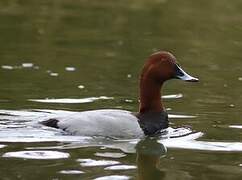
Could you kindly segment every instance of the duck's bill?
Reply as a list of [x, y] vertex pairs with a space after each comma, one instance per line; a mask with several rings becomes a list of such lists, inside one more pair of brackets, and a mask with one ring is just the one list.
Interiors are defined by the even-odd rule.
[[176, 65], [175, 74], [175, 78], [190, 82], [197, 82], [200, 80], [197, 78], [193, 77], [188, 74], [178, 65]]

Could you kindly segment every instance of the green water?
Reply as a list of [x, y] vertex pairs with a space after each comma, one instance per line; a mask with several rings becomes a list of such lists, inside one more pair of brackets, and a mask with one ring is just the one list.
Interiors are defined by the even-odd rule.
[[[179, 99], [165, 100], [165, 107], [172, 109], [168, 112], [174, 114], [197, 115], [192, 119], [171, 119], [173, 127], [189, 126], [195, 131], [204, 132], [203, 141], [240, 142], [242, 137], [242, 129], [230, 128], [229, 125], [241, 125], [241, 116], [242, 100], [241, 96], [242, 82], [242, 67], [241, 63], [242, 57], [242, 2], [238, 0], [183, 0], [129, 0], [47, 0], [43, 1], [25, 0], [1, 0], [0, 5], [0, 66], [7, 65], [14, 69], [0, 69], [0, 109], [14, 110], [29, 109], [49, 109], [77, 111], [82, 111], [92, 109], [119, 108], [131, 111], [137, 111], [138, 78], [140, 70], [146, 58], [152, 53], [158, 50], [168, 50], [174, 54], [183, 68], [192, 75], [198, 76], [200, 80], [196, 85], [173, 80], [166, 84], [163, 91], [163, 95], [180, 93], [184, 96]], [[0, 157], [0, 179], [90, 179], [110, 175], [121, 175], [128, 176], [134, 179], [165, 179], [169, 180], [206, 179], [242, 179], [242, 152], [187, 150], [183, 149], [169, 148], [164, 154], [162, 147], [154, 145], [154, 149], [163, 151], [157, 154], [140, 155], [138, 151], [117, 159], [113, 158], [101, 158], [94, 154], [98, 152], [110, 152], [123, 153], [119, 150], [103, 149], [95, 147], [65, 149], [61, 150], [70, 154], [70, 158], [55, 160], [30, 160]], [[137, 169], [121, 170], [116, 171], [104, 170], [105, 166], [89, 167], [82, 166], [76, 160], [81, 158], [117, 160], [122, 164], [137, 166]], [[60, 103], [42, 103], [27, 101], [31, 99], [60, 98], [72, 98], [76, 99], [102, 96], [113, 97], [113, 99], [95, 101], [91, 103], [72, 104]], [[45, 147], [62, 145], [62, 143], [16, 143], [4, 142], [5, 147], [0, 150], [0, 156], [7, 152], [25, 150], [29, 147]], [[58, 171], [71, 169], [84, 171], [84, 174], [63, 174]], [[33, 63], [36, 68], [21, 68], [22, 63]], [[65, 67], [76, 67], [75, 71], [66, 71]], [[51, 77], [50, 71], [59, 74]], [[83, 85], [83, 90], [77, 87]]]

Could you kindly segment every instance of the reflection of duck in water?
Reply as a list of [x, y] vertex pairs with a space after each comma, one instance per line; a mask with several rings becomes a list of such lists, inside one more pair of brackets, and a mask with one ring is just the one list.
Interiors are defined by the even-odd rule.
[[134, 114], [128, 111], [122, 110], [107, 109], [101, 110], [96, 110], [80, 112], [67, 116], [53, 118], [41, 123], [48, 126], [62, 129], [74, 135], [89, 136], [97, 136], [122, 137], [130, 138], [137, 137], [141, 137], [145, 135], [153, 135], [168, 127], [168, 117], [164, 107], [161, 101], [161, 89], [164, 82], [170, 79], [177, 78], [185, 81], [194, 82], [198, 81], [198, 79], [191, 76], [184, 72], [178, 64], [177, 65], [176, 59], [171, 53], [162, 51], [151, 55], [145, 64], [141, 73], [140, 80], [140, 101], [139, 112], [138, 114]]
[[165, 155], [167, 151], [164, 145], [158, 143], [156, 139], [146, 138], [145, 140], [141, 140], [137, 145], [136, 147], [137, 157], [138, 175], [138, 179], [141, 180], [159, 180], [164, 179], [165, 175], [166, 175], [165, 172], [161, 171], [158, 166], [159, 166], [161, 157]]

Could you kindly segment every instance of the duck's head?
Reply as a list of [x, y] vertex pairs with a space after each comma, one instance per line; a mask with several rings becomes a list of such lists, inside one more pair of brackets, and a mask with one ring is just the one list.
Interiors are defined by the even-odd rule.
[[170, 53], [168, 52], [163, 51], [159, 51], [151, 55], [148, 60], [145, 64], [142, 70], [140, 78], [140, 107], [139, 111], [140, 113], [151, 112], [160, 112], [165, 110], [160, 98], [161, 96], [160, 90], [161, 91], [162, 84], [166, 81], [170, 79], [175, 79], [173, 78], [179, 79], [190, 82], [197, 82], [198, 78], [193, 77], [187, 74], [178, 64], [175, 57]]
[[156, 80], [154, 81], [162, 83], [165, 81], [171, 79], [175, 79], [173, 78], [179, 79], [190, 82], [195, 82], [199, 81], [198, 78], [193, 77], [186, 73], [179, 65], [176, 60], [175, 56], [168, 52], [164, 51], [160, 51], [151, 55], [148, 60], [145, 64], [143, 70], [142, 69], [141, 79], [147, 79], [145, 78]]

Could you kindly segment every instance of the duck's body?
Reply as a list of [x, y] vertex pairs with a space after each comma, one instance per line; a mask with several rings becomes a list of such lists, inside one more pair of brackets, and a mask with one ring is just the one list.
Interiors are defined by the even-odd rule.
[[138, 138], [142, 137], [146, 135], [152, 135], [159, 134], [160, 130], [164, 129], [168, 127], [168, 116], [166, 112], [156, 113], [147, 113], [143, 114], [137, 113], [133, 113], [129, 111], [124, 110], [112, 109], [104, 109], [100, 110], [94, 110], [79, 112], [66, 116], [58, 117], [50, 119], [41, 123], [45, 125], [53, 127], [62, 129], [69, 133], [73, 135], [88, 136], [103, 136], [105, 133], [105, 136], [115, 138], [119, 138], [123, 137], [130, 138]]
[[168, 116], [161, 100], [161, 93], [160, 93], [163, 83], [167, 80], [174, 78], [182, 79], [182, 80], [194, 82], [199, 80], [185, 73], [176, 63], [175, 57], [171, 53], [161, 51], [151, 55], [147, 62], [144, 65], [140, 78], [140, 103], [139, 112], [135, 114], [128, 111], [111, 109], [99, 110], [94, 110], [74, 113], [70, 116], [58, 117], [42, 122], [42, 124], [52, 127], [59, 128], [73, 135], [90, 136], [103, 136], [117, 138], [123, 137], [128, 138], [137, 138], [146, 135], [154, 135], [159, 133], [163, 129], [168, 128]]
[[51, 126], [54, 126], [64, 130], [69, 133], [74, 135], [87, 136], [103, 136], [105, 133], [105, 136], [114, 138], [123, 137], [130, 137], [135, 138], [144, 136], [144, 134], [138, 123], [138, 119], [135, 115], [128, 111], [123, 110], [107, 109], [101, 110], [94, 110], [79, 112], [75, 113], [70, 116], [58, 117], [45, 121], [45, 125], [52, 124]]

